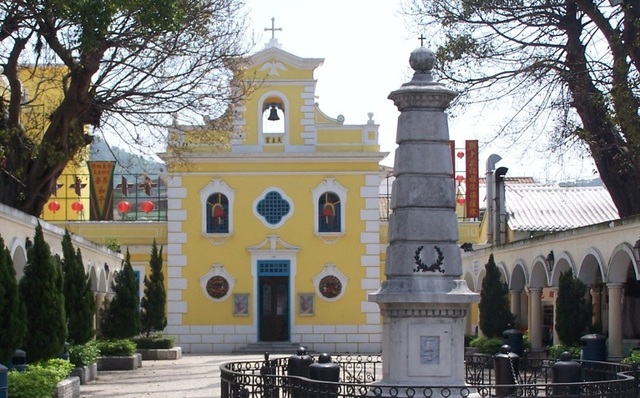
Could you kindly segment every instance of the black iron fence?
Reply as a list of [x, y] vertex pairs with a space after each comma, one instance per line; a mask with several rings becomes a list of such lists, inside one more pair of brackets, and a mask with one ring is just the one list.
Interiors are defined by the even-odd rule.
[[638, 398], [639, 384], [637, 367], [618, 363], [579, 361], [582, 371], [581, 381], [573, 383], [552, 383], [552, 368], [555, 361], [531, 358], [520, 358], [517, 373], [512, 384], [497, 384], [492, 356], [465, 356], [465, 386], [416, 385], [412, 386], [381, 383], [382, 375], [382, 358], [378, 356], [334, 356], [333, 363], [340, 367], [340, 378], [339, 382], [321, 381], [287, 374], [288, 357], [277, 358], [266, 361], [229, 362], [221, 365], [221, 398], [302, 398], [403, 397], [469, 397], [473, 396], [490, 397], [565, 397]]

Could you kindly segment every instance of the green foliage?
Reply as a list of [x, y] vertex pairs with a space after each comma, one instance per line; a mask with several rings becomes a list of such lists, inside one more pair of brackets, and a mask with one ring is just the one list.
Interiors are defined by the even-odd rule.
[[621, 362], [625, 364], [640, 364], [640, 351], [636, 350], [632, 350], [629, 354], [629, 355], [624, 358]]
[[38, 363], [28, 365], [25, 372], [20, 372], [13, 370], [8, 373], [8, 396], [11, 398], [48, 398], [54, 395], [57, 384], [68, 376], [73, 366], [69, 361], [58, 359], [52, 359]]
[[477, 335], [473, 335], [465, 334], [464, 337], [464, 346], [466, 347], [470, 347], [471, 342], [477, 338], [478, 337]]
[[558, 288], [558, 294], [556, 300], [556, 311], [555, 328], [561, 343], [570, 346], [576, 346], [580, 345], [580, 338], [589, 331], [592, 314], [592, 307], [590, 303], [586, 298], [587, 287], [583, 282], [573, 276], [572, 270], [560, 273]]
[[171, 336], [166, 336], [162, 334], [151, 334], [149, 335], [145, 335], [137, 336], [131, 339], [136, 344], [138, 349], [170, 349], [174, 347], [175, 343], [175, 337]]
[[136, 343], [128, 339], [114, 339], [110, 340], [97, 340], [96, 345], [100, 352], [100, 356], [130, 356], [134, 354], [137, 348]]
[[141, 331], [148, 336], [153, 332], [160, 332], [167, 326], [166, 307], [166, 293], [162, 268], [163, 264], [162, 255], [162, 247], [158, 250], [155, 238], [153, 241], [151, 255], [149, 264], [150, 266], [150, 275], [144, 277], [144, 296], [141, 302], [141, 321], [142, 327]]
[[[3, 101], [0, 106], [0, 202], [37, 217], [51, 195], [51, 187], [66, 165], [86, 157], [86, 149], [94, 138], [86, 126], [100, 126], [109, 118], [121, 116], [145, 131], [121, 132], [123, 137], [131, 133], [138, 138], [128, 141], [136, 149], [147, 148], [150, 143], [166, 139], [153, 128], [166, 125], [166, 115], [184, 111], [223, 115], [215, 120], [220, 127], [204, 133], [210, 141], [233, 121], [232, 112], [224, 113], [224, 109], [240, 102], [253, 84], [230, 86], [246, 54], [243, 2], [234, 0], [50, 0], [35, 2], [1, 2], [3, 27], [2, 36], [4, 73], [11, 82], [11, 102]], [[42, 121], [36, 121], [30, 107], [20, 106], [21, 85], [17, 84], [21, 68], [19, 64], [29, 57], [39, 60], [29, 74], [33, 78], [29, 95], [31, 101], [47, 103], [49, 107]], [[201, 87], [218, 87], [202, 96]], [[183, 149], [178, 145], [169, 145], [174, 149]]]
[[76, 345], [71, 345], [69, 348], [69, 360], [75, 367], [79, 367], [88, 366], [96, 362], [97, 359], [101, 354], [100, 350], [96, 341], [94, 340], [84, 344]]
[[581, 355], [581, 346], [569, 346], [562, 344], [556, 344], [549, 347], [549, 356], [553, 359], [559, 359], [561, 354], [566, 351], [570, 353], [572, 359], [580, 359]]
[[0, 345], [0, 363], [8, 365], [16, 349], [20, 347], [26, 333], [26, 309], [23, 302], [20, 299], [15, 271], [9, 250], [5, 246], [3, 238], [0, 235]]
[[95, 334], [93, 326], [95, 311], [95, 297], [91, 287], [91, 282], [89, 276], [85, 271], [80, 249], [74, 251], [69, 231], [65, 229], [65, 234], [62, 241], [63, 256], [62, 267], [64, 274], [65, 311], [67, 316], [68, 339], [73, 344], [83, 344], [92, 340]]
[[510, 311], [508, 297], [508, 288], [506, 284], [500, 280], [500, 272], [497, 267], [494, 260], [493, 254], [491, 254], [488, 262], [485, 266], [486, 273], [482, 283], [482, 290], [480, 296], [479, 310], [480, 312], [479, 326], [483, 333], [487, 337], [502, 337], [503, 332], [513, 327], [515, 322], [515, 317]]
[[106, 247], [111, 250], [119, 253], [121, 249], [121, 247], [116, 238], [105, 238], [105, 247]]
[[64, 305], [63, 284], [62, 272], [51, 254], [49, 246], [44, 239], [41, 225], [38, 223], [35, 232], [33, 243], [27, 254], [28, 259], [24, 271], [24, 276], [21, 280], [19, 286], [21, 300], [25, 303], [27, 315], [27, 328], [28, 332], [25, 337], [24, 349], [28, 354], [31, 362], [35, 362], [58, 357], [62, 353], [67, 335], [66, 318]]
[[494, 354], [498, 353], [503, 344], [503, 339], [495, 337], [493, 338], [480, 337], [476, 337], [476, 338], [470, 341], [470, 346], [476, 348], [479, 353]]
[[141, 327], [139, 306], [138, 285], [135, 275], [130, 262], [130, 252], [127, 250], [124, 262], [121, 270], [116, 274], [112, 283], [112, 290], [115, 295], [111, 302], [106, 305], [101, 318], [100, 329], [103, 337], [110, 339], [118, 339], [134, 337], [140, 333]]
[[[505, 115], [497, 131], [510, 142], [536, 146], [561, 156], [578, 143], [583, 147], [578, 151], [590, 154], [621, 218], [640, 214], [640, 184], [627, 182], [639, 180], [640, 172], [640, 95], [637, 83], [640, 58], [629, 54], [639, 54], [640, 48], [637, 2], [630, 8], [627, 2], [591, 1], [587, 2], [478, 0], [408, 0], [405, 9], [414, 17], [420, 28], [426, 29], [436, 36], [436, 66], [440, 81], [460, 92], [457, 102], [460, 111], [464, 112], [467, 105], [482, 102], [513, 103], [518, 105], [511, 115]], [[535, 131], [545, 124], [548, 135], [543, 141]]]

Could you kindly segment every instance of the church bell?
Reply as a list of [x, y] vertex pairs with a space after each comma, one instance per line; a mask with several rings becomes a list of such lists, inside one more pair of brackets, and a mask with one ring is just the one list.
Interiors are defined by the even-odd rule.
[[280, 120], [279, 115], [278, 117], [276, 105], [271, 105], [270, 113], [268, 117], [268, 120], [271, 121], [275, 121]]

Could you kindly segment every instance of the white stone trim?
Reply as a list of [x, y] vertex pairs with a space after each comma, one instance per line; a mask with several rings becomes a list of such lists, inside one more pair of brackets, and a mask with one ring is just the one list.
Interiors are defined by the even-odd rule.
[[[295, 205], [293, 200], [281, 189], [276, 187], [269, 187], [263, 190], [261, 194], [257, 196], [252, 205], [252, 211], [255, 217], [263, 223], [263, 225], [270, 229], [276, 229], [282, 226], [288, 219], [292, 217], [295, 209]], [[281, 219], [277, 224], [272, 224], [268, 223], [264, 217], [258, 213], [257, 208], [258, 203], [262, 200], [265, 199], [266, 195], [271, 192], [277, 192], [282, 198], [284, 200], [288, 202], [290, 206], [290, 210], [288, 214], [284, 215]]]

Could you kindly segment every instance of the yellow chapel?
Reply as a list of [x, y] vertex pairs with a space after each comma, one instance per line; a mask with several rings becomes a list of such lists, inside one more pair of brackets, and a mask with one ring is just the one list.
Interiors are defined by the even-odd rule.
[[176, 343], [186, 352], [232, 352], [257, 344], [291, 343], [322, 352], [379, 353], [381, 348], [381, 326], [378, 306], [367, 301], [367, 294], [378, 289], [381, 277], [380, 244], [379, 162], [385, 157], [378, 144], [378, 126], [371, 117], [362, 125], [345, 124], [343, 116], [331, 117], [323, 113], [316, 102], [314, 72], [324, 60], [316, 58], [302, 58], [283, 50], [273, 37], [265, 48], [251, 56], [241, 78], [261, 82], [247, 99], [233, 111], [234, 127], [222, 140], [205, 144], [198, 138], [209, 126], [180, 125], [176, 122], [169, 130], [170, 149], [176, 143], [189, 145], [191, 150], [178, 156], [170, 150], [161, 155], [167, 164], [167, 214], [166, 273], [168, 293], [168, 325], [165, 332], [176, 337]]

